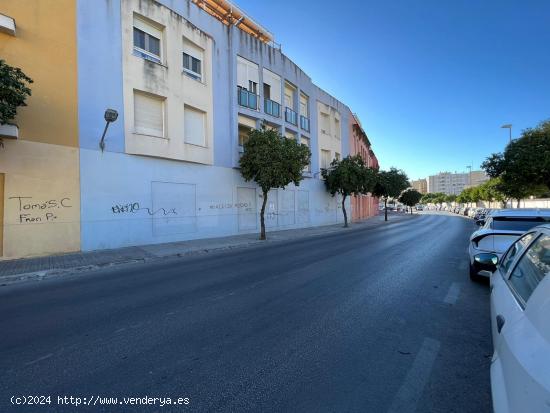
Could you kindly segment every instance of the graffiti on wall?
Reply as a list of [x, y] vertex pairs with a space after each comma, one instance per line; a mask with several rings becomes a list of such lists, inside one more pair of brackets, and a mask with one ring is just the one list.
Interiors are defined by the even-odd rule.
[[58, 219], [61, 211], [72, 207], [71, 198], [66, 197], [51, 199], [36, 199], [30, 196], [14, 196], [7, 199], [18, 203], [18, 222], [22, 224], [31, 223], [38, 223], [53, 222]]
[[153, 216], [159, 215], [160, 216], [177, 215], [176, 208], [165, 208], [161, 207], [156, 209], [152, 209], [147, 207], [141, 207], [139, 202], [129, 202], [131, 203], [120, 204], [116, 204], [111, 207], [112, 214], [135, 214], [141, 211], [145, 211], [148, 215]]

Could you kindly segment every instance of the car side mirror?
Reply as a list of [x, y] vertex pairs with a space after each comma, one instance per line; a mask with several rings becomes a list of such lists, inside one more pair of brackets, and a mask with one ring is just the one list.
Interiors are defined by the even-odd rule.
[[474, 264], [475, 268], [479, 271], [488, 271], [492, 273], [496, 271], [498, 262], [498, 255], [491, 253], [480, 253], [474, 256]]

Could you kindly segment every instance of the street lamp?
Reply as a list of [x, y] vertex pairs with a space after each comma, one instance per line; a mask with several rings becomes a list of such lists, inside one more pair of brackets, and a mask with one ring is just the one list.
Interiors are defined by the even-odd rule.
[[512, 138], [512, 124], [505, 124], [501, 126], [501, 128], [508, 129], [509, 129], [509, 140], [511, 144]]
[[110, 123], [116, 121], [118, 117], [118, 113], [116, 110], [112, 109], [106, 109], [104, 116], [106, 123], [101, 139], [99, 145], [102, 151], [103, 151], [105, 147], [105, 143], [104, 141], [106, 133]]

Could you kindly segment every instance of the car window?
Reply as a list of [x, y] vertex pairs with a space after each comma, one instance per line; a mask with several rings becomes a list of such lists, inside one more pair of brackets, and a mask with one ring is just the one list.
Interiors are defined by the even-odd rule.
[[550, 222], [550, 217], [502, 217], [493, 217], [492, 221], [489, 228], [496, 230], [506, 230], [521, 231], [525, 231], [529, 230], [534, 227], [545, 223]]
[[514, 260], [517, 255], [523, 251], [525, 247], [529, 244], [533, 238], [535, 234], [534, 233], [530, 233], [525, 235], [516, 241], [510, 248], [501, 262], [500, 269], [501, 267], [501, 272], [503, 276], [507, 273], [510, 266]]
[[513, 270], [509, 279], [510, 286], [525, 304], [534, 290], [543, 278], [550, 273], [550, 235], [542, 235], [532, 243]]

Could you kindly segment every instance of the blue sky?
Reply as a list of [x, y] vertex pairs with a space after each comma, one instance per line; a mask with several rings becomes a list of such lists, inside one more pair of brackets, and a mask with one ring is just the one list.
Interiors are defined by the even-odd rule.
[[513, 123], [513, 137], [518, 137], [522, 129], [533, 126], [550, 117], [550, 1], [546, 0], [376, 0], [327, 1], [283, 0], [274, 1], [236, 0], [238, 4], [253, 18], [272, 32], [286, 54], [313, 78], [315, 83], [347, 104], [360, 118], [383, 168], [394, 166], [404, 169], [412, 180], [442, 171], [466, 171], [466, 165], [472, 164], [476, 170], [487, 155], [496, 151], [501, 151], [508, 140], [508, 130], [499, 128], [502, 124]]

